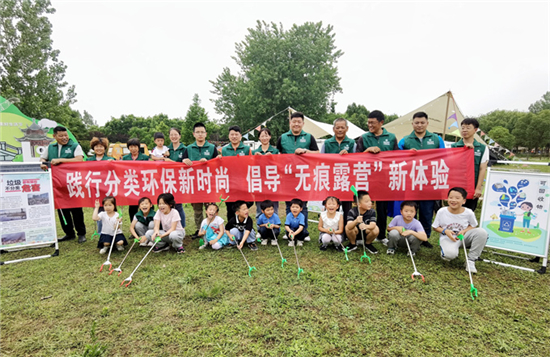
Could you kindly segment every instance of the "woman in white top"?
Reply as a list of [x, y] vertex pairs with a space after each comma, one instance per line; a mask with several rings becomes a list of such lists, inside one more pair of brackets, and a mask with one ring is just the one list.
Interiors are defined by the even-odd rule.
[[338, 198], [329, 195], [323, 202], [325, 209], [321, 214], [319, 219], [318, 228], [320, 235], [321, 244], [320, 250], [326, 250], [331, 242], [338, 251], [342, 251], [342, 235], [344, 228], [344, 222], [343, 215], [338, 210], [340, 206], [340, 202]]

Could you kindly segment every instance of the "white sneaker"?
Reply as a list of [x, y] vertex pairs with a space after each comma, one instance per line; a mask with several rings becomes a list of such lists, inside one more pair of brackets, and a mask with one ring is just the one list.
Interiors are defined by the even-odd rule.
[[395, 250], [393, 249], [387, 249], [387, 255], [393, 255], [395, 254]]
[[261, 234], [259, 232], [257, 233], [256, 234], [256, 238], [261, 238]]
[[154, 245], [154, 242], [151, 241], [147, 243], [147, 246], [150, 247]]
[[290, 240], [288, 243], [289, 248], [290, 247], [293, 247], [294, 245], [294, 241]]
[[475, 266], [475, 262], [470, 260], [467, 260], [465, 267], [466, 271], [468, 271], [468, 267], [469, 265], [469, 269], [472, 274], [476, 274], [477, 272], [477, 270]]
[[311, 240], [309, 235], [305, 237], [304, 240], [305, 241], [309, 242]]
[[106, 254], [109, 248], [110, 247], [105, 246], [104, 247], [100, 249], [99, 253], [102, 254]]
[[450, 259], [442, 254], [444, 253], [442, 251], [440, 254], [442, 259], [446, 261], [450, 261], [453, 259]]
[[380, 240], [376, 239], [383, 244], [385, 246], [387, 246], [389, 241], [387, 238], [385, 238]]
[[199, 246], [199, 248], [200, 250], [205, 249], [208, 245], [208, 244], [206, 241], [203, 245]]
[[277, 240], [271, 240], [271, 245], [273, 246], [277, 246], [278, 245]]
[[124, 251], [124, 249], [123, 245], [116, 245], [117, 252], [118, 251]]
[[144, 242], [139, 244], [140, 247], [147, 247], [148, 245], [147, 241]]
[[283, 237], [284, 240], [288, 240], [288, 237], [286, 233]]
[[268, 244], [268, 240], [266, 239], [262, 239], [261, 241], [261, 245], [265, 245], [264, 246]]
[[[416, 253], [412, 253], [412, 256], [415, 257]], [[411, 255], [408, 251], [407, 254], [408, 257]]]
[[303, 245], [303, 241], [298, 241], [297, 244], [298, 247], [302, 247]]

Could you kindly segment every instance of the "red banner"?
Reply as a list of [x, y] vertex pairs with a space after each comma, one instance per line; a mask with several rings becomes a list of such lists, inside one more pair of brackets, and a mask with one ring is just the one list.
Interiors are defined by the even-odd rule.
[[474, 191], [474, 167], [473, 150], [464, 148], [412, 151], [390, 151], [377, 154], [361, 153], [344, 155], [332, 154], [276, 155], [224, 157], [188, 166], [182, 163], [133, 161], [99, 161], [63, 164], [52, 167], [52, 171], [56, 208], [93, 207], [95, 199], [109, 195], [117, 197], [117, 205], [137, 204], [140, 197], [148, 196], [156, 203], [156, 197], [162, 193], [173, 193], [177, 203], [216, 202], [229, 196], [229, 200], [261, 201], [267, 199], [278, 201], [288, 201], [295, 197], [305, 201], [320, 200], [332, 195], [344, 200], [353, 200], [350, 185], [369, 192], [373, 200], [418, 200], [445, 199], [449, 188], [457, 186], [465, 188], [471, 197]]

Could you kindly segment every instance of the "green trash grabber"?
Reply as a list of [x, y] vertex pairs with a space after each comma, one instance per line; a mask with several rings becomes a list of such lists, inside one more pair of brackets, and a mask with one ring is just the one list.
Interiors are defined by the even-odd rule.
[[[294, 242], [295, 244], [293, 246], [295, 255], [298, 268], [298, 270], [297, 277], [299, 278], [301, 273], [303, 273], [303, 269], [301, 268], [300, 267], [298, 258], [296, 248], [296, 242]], [[290, 235], [293, 241], [294, 239], [294, 235]]]
[[241, 246], [240, 248], [238, 243], [236, 243], [237, 245], [238, 250], [240, 251], [249, 269], [248, 271], [248, 275], [252, 278], [251, 273], [254, 269], [255, 270], [257, 271], [256, 267], [250, 265], [243, 252]]
[[124, 286], [128, 287], [132, 282], [132, 278], [134, 274], [146, 258], [154, 248], [159, 241], [161, 241], [161, 238], [157, 236], [153, 245], [145, 255], [140, 262], [132, 272], [129, 277], [123, 280], [120, 285], [121, 287], [125, 282], [129, 282]]
[[[409, 243], [407, 237], [404, 237], [408, 248], [409, 255], [411, 258], [413, 265], [414, 271], [411, 275], [411, 277], [413, 281], [415, 280], [414, 276], [420, 276], [423, 282], [425, 283], [425, 279], [423, 275], [417, 271], [417, 270], [412, 252], [411, 251]], [[403, 226], [402, 232], [405, 232], [405, 228]]]
[[[279, 243], [277, 239], [273, 230], [273, 228], [269, 228], [267, 229], [271, 229], [272, 233], [274, 238], [277, 243], [278, 250], [280, 254], [281, 260], [281, 267], [284, 268], [284, 263], [288, 261], [284, 258], [283, 257], [279, 244]], [[267, 224], [270, 225], [270, 223]]]
[[470, 267], [468, 262], [468, 258], [465, 245], [464, 236], [461, 234], [457, 236], [458, 239], [462, 241], [465, 256], [466, 260], [466, 267], [467, 265], [470, 281], [470, 293], [472, 300], [476, 300], [474, 299], [478, 297], [478, 291], [474, 286], [471, 272]]
[[[363, 245], [364, 253], [361, 257], [360, 260], [362, 262], [364, 258], [368, 259], [370, 265], [371, 263], [371, 259], [366, 253], [365, 238], [363, 235], [363, 231], [357, 227], [361, 234], [362, 241]], [[350, 189], [354, 194], [357, 206], [358, 214], [359, 216], [359, 202], [358, 193], [355, 187], [356, 186], [351, 185]], [[347, 257], [347, 252], [346, 255]]]
[[100, 234], [98, 232], [98, 221], [95, 221], [96, 225], [96, 228], [93, 234], [92, 234], [90, 239], [93, 240], [96, 235], [99, 239]]
[[111, 273], [117, 270], [118, 274], [119, 277], [122, 272], [121, 267], [124, 262], [136, 243], [139, 243], [140, 240], [136, 238], [134, 238], [134, 242], [128, 251], [118, 267], [114, 269], [110, 270], [109, 275], [113, 274]]
[[121, 216], [117, 221], [113, 234], [112, 242], [111, 243], [108, 256], [106, 261], [101, 265], [99, 272], [102, 272], [103, 268], [108, 265], [109, 267], [109, 271], [111, 271], [112, 267], [112, 263], [110, 262], [110, 258], [112, 251], [113, 247], [115, 244], [115, 240], [117, 235], [117, 231], [121, 222]]

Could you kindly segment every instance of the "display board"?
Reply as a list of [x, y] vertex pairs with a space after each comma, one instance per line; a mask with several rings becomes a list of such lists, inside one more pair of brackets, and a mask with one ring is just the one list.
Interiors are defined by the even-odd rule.
[[[2, 163], [0, 169], [0, 250], [5, 251], [26, 248], [44, 246], [55, 244], [57, 256], [57, 238], [51, 174], [40, 169], [40, 163]], [[50, 257], [51, 255], [24, 259], [29, 260]], [[12, 263], [6, 261], [1, 264]]]

